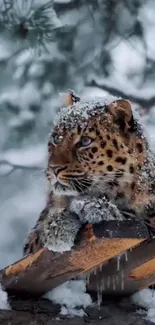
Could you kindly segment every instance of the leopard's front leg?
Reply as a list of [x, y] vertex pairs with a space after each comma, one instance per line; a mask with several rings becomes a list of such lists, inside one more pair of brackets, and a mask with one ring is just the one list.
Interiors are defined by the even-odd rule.
[[27, 255], [31, 253], [34, 253], [38, 250], [43, 247], [47, 247], [49, 249], [53, 251], [60, 252], [68, 250], [74, 245], [74, 241], [79, 230], [81, 226], [81, 222], [76, 213], [69, 211], [68, 200], [64, 200], [64, 198], [60, 199], [61, 198], [55, 198], [51, 197], [50, 201], [48, 201], [47, 206], [42, 212], [36, 224], [32, 229], [25, 241], [24, 246], [24, 255]]
[[48, 213], [48, 207], [46, 207], [41, 213], [35, 225], [30, 231], [24, 241], [23, 254], [24, 255], [28, 255], [34, 253], [44, 246], [43, 243], [41, 234], [43, 227], [43, 221], [46, 217]]
[[105, 197], [104, 196], [101, 198], [93, 196], [78, 196], [72, 200], [70, 204], [70, 211], [77, 213], [82, 224], [83, 223], [98, 223], [102, 221], [116, 220], [120, 221], [125, 219], [123, 215], [116, 205], [114, 204]]
[[74, 245], [74, 242], [76, 238], [76, 236], [81, 226], [81, 222], [76, 213], [72, 213], [67, 209], [61, 208], [56, 211], [55, 212], [53, 208], [49, 209], [47, 217], [44, 221], [43, 226], [43, 230], [41, 234], [41, 239], [44, 243], [44, 247], [46, 247], [50, 250], [57, 252], [61, 252], [70, 250]]

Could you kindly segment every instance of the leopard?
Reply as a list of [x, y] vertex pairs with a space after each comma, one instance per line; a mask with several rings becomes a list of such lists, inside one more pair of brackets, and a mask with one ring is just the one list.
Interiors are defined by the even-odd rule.
[[74, 246], [75, 240], [81, 226], [86, 223], [94, 223], [103, 220], [110, 220], [139, 219], [148, 227], [150, 236], [154, 236], [155, 222], [155, 171], [154, 166], [155, 158], [153, 153], [150, 148], [144, 128], [139, 119], [137, 112], [134, 111], [130, 102], [128, 99], [116, 98], [112, 96], [105, 98], [82, 99], [71, 90], [66, 97], [67, 104], [57, 115], [54, 122], [54, 127], [49, 137], [48, 146], [48, 161], [46, 175], [48, 181], [50, 185], [50, 192], [46, 207], [42, 212], [36, 224], [30, 232], [25, 241], [24, 248], [24, 254], [28, 254], [32, 253], [41, 247], [47, 247], [54, 251], [60, 251], [69, 250]]

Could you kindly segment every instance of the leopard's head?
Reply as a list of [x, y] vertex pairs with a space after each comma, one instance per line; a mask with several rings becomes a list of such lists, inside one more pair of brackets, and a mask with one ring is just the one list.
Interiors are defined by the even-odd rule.
[[77, 195], [78, 193], [92, 191], [105, 191], [107, 184], [114, 184], [117, 188], [121, 184], [129, 184], [133, 185], [135, 181], [135, 175], [139, 174], [145, 159], [146, 155], [147, 144], [143, 137], [143, 131], [133, 115], [130, 103], [127, 100], [119, 99], [106, 104], [104, 100], [85, 101], [81, 100], [70, 92], [70, 105], [62, 109], [57, 118], [56, 124], [49, 140], [48, 147], [48, 160], [47, 177], [51, 185], [54, 192], [58, 195]]

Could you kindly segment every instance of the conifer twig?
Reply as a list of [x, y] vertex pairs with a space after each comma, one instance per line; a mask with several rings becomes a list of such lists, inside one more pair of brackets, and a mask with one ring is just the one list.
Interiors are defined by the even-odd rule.
[[60, 20], [57, 16], [53, 6], [54, 0], [46, 1], [41, 5], [35, 0], [1, 0], [0, 7], [0, 38], [6, 41], [6, 39], [14, 45], [14, 51], [17, 51], [17, 49], [34, 49], [40, 53], [43, 49], [48, 51], [48, 47], [54, 39], [54, 32], [62, 26], [62, 24]]

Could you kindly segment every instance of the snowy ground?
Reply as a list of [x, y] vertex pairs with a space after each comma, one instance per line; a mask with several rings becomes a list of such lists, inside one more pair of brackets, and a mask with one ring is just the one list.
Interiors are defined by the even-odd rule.
[[79, 316], [81, 317], [85, 315], [85, 308], [92, 305], [92, 301], [91, 296], [87, 293], [86, 292], [86, 284], [84, 280], [79, 280], [75, 281], [69, 281], [50, 291], [44, 296], [46, 298], [57, 304], [61, 304], [61, 309], [60, 314], [63, 315], [67, 315], [72, 317], [75, 316]]

